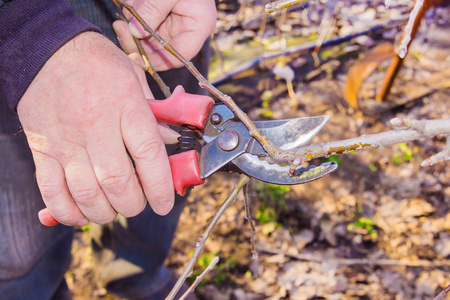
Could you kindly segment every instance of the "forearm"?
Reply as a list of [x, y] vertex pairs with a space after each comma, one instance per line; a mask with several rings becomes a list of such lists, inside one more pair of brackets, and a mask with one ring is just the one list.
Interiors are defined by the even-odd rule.
[[15, 109], [20, 99], [36, 75], [48, 59], [64, 44], [79, 34], [86, 31], [100, 31], [95, 26], [83, 19], [73, 15], [70, 5], [62, 0], [14, 0], [3, 4], [0, 9], [0, 90], [4, 95], [11, 109]]

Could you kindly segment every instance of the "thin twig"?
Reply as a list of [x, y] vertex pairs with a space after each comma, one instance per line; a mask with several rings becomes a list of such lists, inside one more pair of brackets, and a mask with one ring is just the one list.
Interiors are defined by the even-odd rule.
[[[144, 49], [140, 40], [133, 36], [134, 41], [138, 49], [144, 64], [143, 69], [149, 73], [158, 85], [161, 90], [166, 98], [170, 97], [171, 93], [170, 89], [165, 83], [159, 75], [154, 69], [149, 59], [147, 54]], [[116, 0], [111, 0], [115, 8], [117, 15], [122, 21], [129, 22], [126, 18], [119, 4]]]
[[441, 293], [434, 298], [434, 300], [440, 300], [444, 299], [444, 298], [450, 291], [450, 283]]
[[231, 204], [231, 203], [235, 202], [238, 195], [243, 186], [248, 183], [249, 179], [246, 175], [241, 175], [241, 176], [226, 200], [222, 204], [218, 210], [215, 213], [212, 219], [207, 226], [206, 230], [202, 234], [197, 241], [195, 249], [190, 259], [182, 273], [178, 279], [175, 285], [168, 296], [167, 296], [166, 300], [170, 300], [174, 298], [185, 281], [192, 273], [194, 267], [197, 261], [207, 239], [210, 235], [213, 229], [225, 211]]
[[406, 26], [405, 25], [403, 36], [400, 43], [398, 51], [398, 56], [403, 59], [406, 55], [408, 47], [414, 37], [418, 27], [426, 9], [424, 7], [424, 0], [416, 0], [414, 7], [410, 14], [410, 17]]
[[180, 300], [184, 300], [188, 295], [194, 291], [194, 290], [198, 285], [209, 273], [215, 266], [219, 261], [219, 256], [218, 258], [217, 256], [213, 258], [211, 262], [205, 270], [198, 276], [196, 278], [192, 285], [189, 288], [179, 299]]
[[341, 8], [343, 7], [343, 3], [339, 1], [335, 5], [332, 14], [330, 10], [326, 10], [320, 25], [321, 30], [315, 46], [314, 48], [314, 52], [318, 53], [320, 50], [327, 36], [335, 30], [337, 21], [337, 17]]
[[276, 155], [276, 153], [280, 152], [279, 148], [272, 143], [266, 136], [262, 134], [250, 119], [236, 104], [231, 97], [223, 93], [206, 80], [206, 79], [198, 70], [194, 65], [183, 56], [170, 44], [160, 36], [147, 24], [131, 5], [129, 5], [122, 0], [115, 0], [118, 2], [133, 15], [136, 19], [151, 36], [157, 41], [170, 53], [180, 61], [194, 76], [199, 81], [199, 85], [207, 90], [219, 99], [230, 108], [248, 129], [251, 136], [258, 140], [270, 156]]
[[255, 39], [259, 44], [259, 66], [262, 70], [264, 67], [264, 60], [263, 58], [265, 50], [264, 39], [264, 35], [266, 31], [268, 19], [268, 15], [267, 14], [263, 14], [260, 28], [259, 29], [257, 34], [257, 38]]
[[267, 4], [265, 7], [265, 9], [266, 13], [270, 13], [278, 11], [291, 6], [297, 5], [308, 1], [306, 0], [280, 0]]
[[334, 263], [340, 265], [362, 265], [395, 266], [422, 267], [446, 267], [450, 266], [450, 261], [446, 260], [404, 260], [382, 259], [356, 258], [338, 258], [322, 256], [318, 255], [306, 254], [300, 254], [288, 253], [282, 250], [272, 249], [260, 246], [257, 247], [259, 251], [271, 254], [281, 254], [288, 257], [300, 260], [316, 262], [323, 263], [321, 262]]
[[249, 190], [249, 185], [246, 185], [244, 189], [244, 201], [245, 217], [249, 223], [251, 231], [251, 245], [252, 259], [256, 259], [258, 258], [258, 254], [256, 250], [255, 238], [255, 234], [256, 230], [254, 224], [251, 214], [249, 203], [249, 193], [248, 188]]

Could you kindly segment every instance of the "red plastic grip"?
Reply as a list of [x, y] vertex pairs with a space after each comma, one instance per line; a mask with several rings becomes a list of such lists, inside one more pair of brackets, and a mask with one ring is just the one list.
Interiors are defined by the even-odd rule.
[[45, 209], [40, 210], [38, 214], [39, 219], [41, 223], [42, 224], [46, 226], [53, 226], [61, 223], [55, 219], [54, 219], [50, 212], [48, 208], [43, 208]]
[[184, 152], [169, 156], [169, 160], [171, 168], [174, 187], [177, 192], [180, 196], [184, 196], [188, 188], [197, 185], [205, 183], [201, 177], [200, 169], [199, 171], [198, 155], [195, 150], [189, 150], [191, 151]]
[[151, 108], [151, 109], [157, 120], [173, 125], [181, 126], [187, 124], [193, 126], [199, 130], [203, 129], [211, 108], [214, 104], [214, 100], [208, 96], [189, 94], [185, 92], [182, 86], [177, 86], [172, 95], [168, 98], [164, 100], [147, 100]]

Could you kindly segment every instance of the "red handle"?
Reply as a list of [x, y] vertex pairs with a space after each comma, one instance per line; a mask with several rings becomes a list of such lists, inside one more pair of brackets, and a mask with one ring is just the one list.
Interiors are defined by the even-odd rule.
[[[186, 124], [193, 126], [198, 130], [203, 129], [212, 106], [215, 101], [211, 98], [206, 96], [187, 94], [181, 86], [177, 86], [172, 95], [168, 98], [164, 100], [147, 100], [156, 119], [169, 124], [181, 126]], [[199, 170], [198, 155], [195, 150], [189, 151], [173, 155], [169, 157], [174, 187], [179, 195], [184, 196], [188, 188], [203, 183]], [[38, 215], [41, 223], [46, 226], [53, 226], [59, 224], [57, 220], [53, 218], [49, 210], [46, 208], [40, 211]]]
[[151, 109], [157, 120], [170, 124], [179, 126], [186, 125], [186, 124], [195, 127], [198, 131], [203, 129], [210, 111], [214, 103], [214, 100], [208, 96], [189, 94], [184, 91], [183, 87], [177, 86], [172, 95], [168, 98], [164, 100], [148, 100]]
[[204, 183], [200, 173], [198, 159], [198, 153], [194, 150], [184, 152], [180, 153], [170, 156], [169, 159], [170, 164], [172, 173], [172, 177], [175, 189], [180, 196], [184, 196], [188, 188], [192, 186], [199, 185]]

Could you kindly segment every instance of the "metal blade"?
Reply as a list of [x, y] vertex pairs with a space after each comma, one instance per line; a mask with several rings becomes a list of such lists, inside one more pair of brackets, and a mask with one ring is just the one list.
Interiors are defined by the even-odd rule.
[[289, 171], [289, 166], [282, 166], [275, 164], [270, 164], [266, 161], [260, 160], [257, 156], [246, 153], [241, 155], [232, 161], [240, 170], [250, 176], [259, 180], [275, 184], [288, 185], [301, 184], [318, 179], [334, 171], [338, 166], [336, 162], [325, 163], [317, 167], [312, 165], [308, 168], [298, 168], [293, 176]]
[[[266, 160], [262, 160], [257, 156], [263, 156], [268, 155], [259, 143], [252, 138], [245, 153], [231, 161], [243, 172], [254, 178], [271, 183], [289, 185], [305, 183], [322, 177], [329, 173], [333, 172], [337, 167], [336, 162], [325, 163], [320, 166], [311, 166], [307, 169], [303, 168], [298, 168], [294, 175], [290, 175], [290, 166], [281, 166], [277, 164], [269, 164]], [[281, 149], [286, 150], [292, 149], [309, 143], [314, 136], [319, 132], [328, 120], [330, 116], [320, 116], [318, 117], [302, 118], [292, 119], [287, 122], [280, 122], [279, 124], [267, 122], [262, 122], [259, 124], [254, 123], [261, 131], [265, 135], [277, 146]]]
[[[255, 122], [256, 127], [271, 141], [278, 147], [283, 150], [288, 150], [307, 144], [319, 132], [329, 119], [329, 116], [325, 115], [323, 116], [311, 117], [274, 121], [265, 121]], [[254, 139], [252, 139], [246, 151], [248, 153], [260, 156], [267, 154], [261, 145]]]

